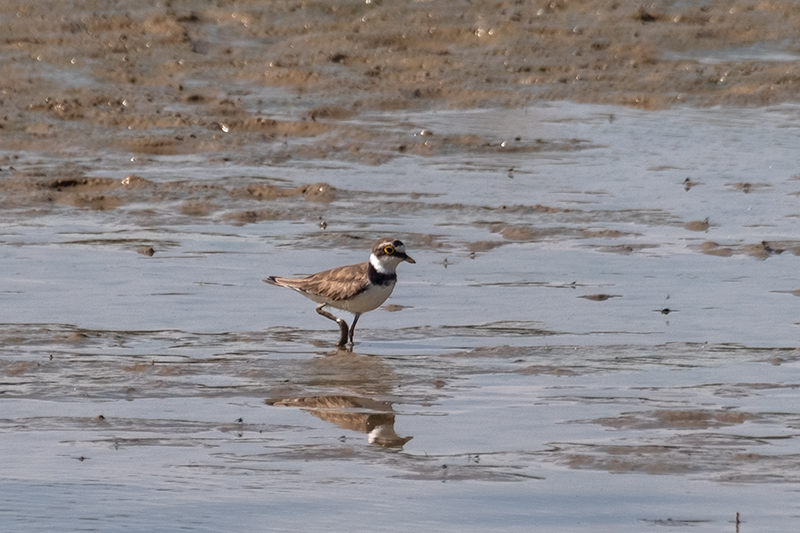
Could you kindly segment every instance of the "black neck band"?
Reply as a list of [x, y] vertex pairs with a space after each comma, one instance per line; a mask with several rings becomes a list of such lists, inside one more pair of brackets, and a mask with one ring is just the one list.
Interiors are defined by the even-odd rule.
[[370, 283], [374, 285], [387, 285], [395, 283], [397, 279], [396, 273], [382, 273], [377, 270], [370, 262], [368, 268], [368, 274]]

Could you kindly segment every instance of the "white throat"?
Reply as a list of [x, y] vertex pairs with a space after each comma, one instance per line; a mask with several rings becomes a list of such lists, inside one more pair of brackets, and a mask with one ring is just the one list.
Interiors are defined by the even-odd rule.
[[395, 272], [394, 265], [383, 263], [374, 253], [370, 255], [369, 262], [375, 269], [378, 273], [385, 274], [390, 274]]

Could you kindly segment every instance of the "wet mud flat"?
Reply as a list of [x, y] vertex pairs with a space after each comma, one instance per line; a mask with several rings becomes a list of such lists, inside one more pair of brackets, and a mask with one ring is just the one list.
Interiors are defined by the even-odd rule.
[[[392, 530], [413, 522], [452, 530], [524, 530], [533, 524], [557, 531], [604, 530], [641, 531], [645, 526], [668, 525], [703, 531], [735, 530], [735, 512], [754, 530], [791, 527], [797, 512], [795, 499], [798, 414], [790, 408], [797, 399], [797, 350], [701, 344], [578, 346], [543, 346], [537, 333], [517, 327], [408, 329], [396, 333], [402, 340], [376, 342], [360, 352], [303, 351], [303, 343], [284, 331], [195, 335], [184, 331], [143, 332], [77, 330], [70, 326], [3, 325], [4, 418], [0, 422], [7, 465], [3, 479], [6, 522], [24, 530], [96, 528], [106, 530], [157, 527], [164, 530], [246, 528], [269, 519], [269, 530], [333, 527], [366, 529]], [[476, 345], [466, 350], [435, 350], [428, 347], [434, 341]]]
[[[6, 2], [0, 5], [0, 60], [2, 64], [0, 130], [3, 149], [45, 151], [64, 154], [121, 151], [138, 156], [257, 151], [265, 162], [305, 156], [355, 160], [379, 165], [411, 145], [381, 135], [380, 151], [363, 143], [376, 135], [347, 120], [374, 111], [519, 107], [538, 101], [565, 100], [658, 109], [687, 105], [763, 106], [797, 101], [800, 72], [795, 35], [799, 16], [791, 3], [755, 1], [665, 2], [649, 5], [602, 1], [507, 2], [461, 1], [404, 3], [351, 1], [346, 2], [242, 1], [231, 5], [190, 0], [163, 2]], [[286, 139], [314, 141], [286, 147]], [[0, 169], [14, 161], [0, 161]]]
[[[664, 526], [703, 531], [735, 530], [740, 512], [740, 530], [788, 529], [796, 522], [799, 369], [796, 336], [798, 184], [795, 163], [798, 107], [649, 111], [564, 103], [506, 110], [375, 113], [358, 120], [360, 128], [394, 132], [407, 143], [432, 146], [429, 155], [405, 154], [386, 166], [316, 158], [265, 165], [174, 155], [149, 156], [145, 161], [113, 156], [73, 158], [70, 179], [51, 157], [36, 153], [4, 183], [2, 253], [4, 276], [0, 347], [2, 453], [10, 462], [3, 475], [3, 518], [21, 530], [68, 528], [198, 530], [249, 528], [268, 519], [270, 531], [360, 523], [356, 530], [394, 530], [412, 522], [444, 530], [640, 530]], [[400, 266], [398, 287], [386, 306], [362, 317], [354, 351], [335, 351], [336, 330], [313, 310], [312, 302], [259, 281], [269, 274], [301, 274], [363, 260], [375, 235], [400, 236], [418, 264]], [[480, 150], [453, 140], [477, 131], [494, 142]], [[100, 205], [83, 197], [115, 199]]]
[[[347, 530], [392, 531], [413, 526], [442, 531], [638, 531], [665, 528], [696, 531], [790, 531], [798, 520], [798, 313], [800, 108], [796, 106], [796, 13], [789, 5], [767, 2], [675, 2], [653, 7], [615, 3], [415, 2], [400, 10], [387, 2], [99, 4], [57, 2], [0, 5], [0, 116], [0, 457], [0, 518], [16, 530]], [[400, 266], [398, 287], [387, 305], [362, 317], [354, 351], [335, 351], [336, 330], [302, 297], [261, 283], [267, 275], [298, 275], [365, 260], [372, 241], [386, 234], [401, 238], [418, 264]]]

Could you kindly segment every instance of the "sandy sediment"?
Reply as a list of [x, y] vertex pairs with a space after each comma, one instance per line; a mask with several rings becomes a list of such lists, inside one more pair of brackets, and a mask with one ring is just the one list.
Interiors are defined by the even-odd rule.
[[291, 138], [317, 137], [336, 132], [323, 143], [298, 148], [313, 156], [336, 154], [375, 163], [385, 162], [386, 156], [359, 153], [359, 141], [372, 135], [343, 122], [366, 110], [388, 110], [520, 106], [539, 100], [563, 99], [655, 109], [679, 105], [724, 105], [757, 106], [797, 100], [800, 62], [790, 60], [798, 51], [791, 46], [800, 22], [800, 13], [788, 3], [756, 1], [709, 1], [698, 7], [682, 1], [647, 5], [608, 1], [499, 2], [454, 0], [441, 2], [327, 1], [308, 2], [243, 0], [232, 4], [188, 0], [167, 2], [10, 2], [0, 5], [0, 82], [2, 149], [65, 152], [71, 148], [124, 150], [140, 154], [174, 154], [233, 149]]
[[[409, 131], [411, 124], [383, 128], [359, 119], [364, 113], [525, 106], [538, 101], [561, 100], [661, 109], [677, 106], [759, 106], [798, 101], [800, 76], [799, 49], [793, 44], [800, 13], [789, 4], [764, 1], [663, 2], [649, 5], [598, 0], [537, 2], [462, 0], [436, 2], [243, 0], [232, 4], [194, 0], [162, 2], [53, 2], [0, 3], [0, 206], [20, 209], [32, 216], [60, 209], [117, 210], [126, 206], [125, 217], [147, 223], [204, 218], [237, 225], [270, 220], [302, 220], [326, 227], [327, 206], [359, 194], [322, 183], [294, 183], [279, 176], [201, 181], [112, 176], [103, 163], [108, 154], [139, 161], [146, 171], [149, 157], [187, 155], [267, 169], [290, 160], [332, 160], [379, 166], [403, 155], [421, 156], [502, 153], [567, 152], [592, 148], [581, 139], [493, 139], [478, 128], [470, 132]], [[505, 242], [529, 242], [556, 238], [615, 239], [622, 235], [559, 226], [543, 230], [498, 219], [487, 226], [499, 239], [470, 244], [473, 253]], [[775, 247], [707, 242], [697, 248], [705, 254], [723, 256], [744, 253], [761, 259], [775, 254]], [[627, 254], [644, 250], [652, 244], [597, 245], [604, 251]], [[728, 183], [733, 191], [759, 192], [771, 186], [765, 182]], [[500, 206], [507, 215], [520, 208], [537, 213], [546, 206]], [[706, 232], [709, 223], [695, 220], [684, 228]], [[407, 210], [423, 209], [411, 198], [399, 199]], [[795, 253], [794, 242], [781, 247]], [[455, 212], [464, 206], [442, 206]]]

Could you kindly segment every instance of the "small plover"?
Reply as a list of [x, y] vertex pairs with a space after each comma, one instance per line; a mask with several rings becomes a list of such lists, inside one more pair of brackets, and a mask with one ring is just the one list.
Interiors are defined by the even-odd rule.
[[[397, 281], [396, 266], [404, 261], [414, 264], [416, 262], [405, 253], [405, 246], [401, 241], [393, 238], [384, 238], [374, 244], [368, 262], [334, 268], [302, 278], [291, 278], [272, 276], [262, 280], [273, 285], [290, 288], [320, 304], [316, 309], [317, 313], [339, 324], [341, 336], [336, 346], [343, 346], [349, 341], [352, 346], [355, 327], [361, 314], [376, 309], [390, 296]], [[354, 313], [353, 323], [349, 330], [347, 323], [324, 309], [328, 306]]]

